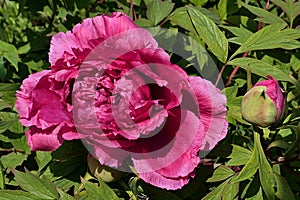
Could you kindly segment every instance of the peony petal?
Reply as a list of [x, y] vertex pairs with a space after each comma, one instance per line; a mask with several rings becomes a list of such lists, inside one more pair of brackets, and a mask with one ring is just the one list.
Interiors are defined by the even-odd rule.
[[[89, 52], [95, 48], [99, 44], [110, 37], [129, 30], [138, 28], [129, 17], [124, 14], [119, 12], [115, 12], [108, 16], [103, 15], [93, 18], [89, 18], [84, 20], [82, 24], [78, 24], [74, 27], [72, 32], [63, 33], [61, 32], [57, 34], [52, 37], [49, 55], [49, 61], [53, 67], [59, 59], [65, 58], [69, 61], [77, 56], [80, 57], [88, 55], [82, 52], [87, 51]], [[129, 34], [126, 36], [119, 36], [113, 39], [115, 45], [117, 44], [131, 46], [131, 48], [133, 44], [137, 44], [140, 46], [149, 42], [155, 44], [156, 43], [149, 33], [147, 37], [140, 36], [136, 38], [137, 32], [135, 34]], [[141, 40], [145, 40], [145, 42], [136, 41], [137, 38], [140, 38]], [[102, 49], [101, 48], [95, 49], [98, 53], [104, 51], [97, 51]], [[120, 48], [119, 45], [116, 49]], [[140, 33], [143, 31], [137, 31]], [[126, 42], [123, 40], [127, 40]]]
[[[93, 154], [93, 156], [99, 160], [100, 164], [105, 165], [116, 168], [121, 167], [124, 162], [125, 159], [129, 156], [129, 152], [123, 150], [119, 148], [110, 148], [103, 146], [99, 144], [95, 144], [94, 141], [92, 144], [88, 144], [87, 147], [89, 151]], [[88, 143], [83, 142], [86, 144]], [[93, 147], [93, 149], [90, 148]]]
[[49, 59], [51, 66], [55, 65], [55, 64], [58, 60], [62, 58], [64, 53], [68, 53], [69, 55], [73, 55], [73, 48], [78, 49], [80, 49], [80, 47], [75, 37], [71, 31], [69, 31], [65, 33], [60, 32], [53, 36], [51, 40], [50, 46]]
[[[132, 158], [136, 171], [140, 174], [155, 172], [166, 178], [173, 179], [177, 179], [188, 176], [192, 173], [199, 163], [200, 161], [198, 156], [198, 152], [203, 144], [205, 134], [203, 125], [195, 114], [189, 111], [182, 110], [182, 119], [181, 123], [176, 116], [180, 115], [180, 109], [173, 109], [172, 111], [175, 115], [169, 117], [162, 131], [169, 135], [173, 135], [174, 137], [172, 141], [166, 144], [159, 149], [155, 149], [156, 151], [140, 153], [141, 154], [132, 154]], [[160, 141], [154, 138], [150, 138], [148, 144], [144, 142], [142, 144], [136, 143], [141, 148], [147, 149], [147, 145], [150, 146], [148, 150], [164, 139], [163, 135], [158, 135]], [[144, 180], [148, 183], [155, 184], [150, 182], [152, 180]], [[181, 125], [174, 130], [174, 128], [177, 124]], [[152, 144], [154, 140], [156, 144]], [[171, 132], [176, 131], [176, 134]]]
[[169, 190], [176, 190], [181, 188], [189, 182], [190, 177], [188, 175], [188, 177], [170, 178], [163, 176], [157, 172], [156, 171], [152, 171], [152, 172], [143, 173], [139, 174], [139, 178], [140, 178], [146, 182], [158, 187]]
[[30, 113], [30, 111], [33, 105], [32, 104], [32, 92], [42, 77], [43, 77], [49, 74], [50, 72], [50, 70], [44, 70], [44, 71], [29, 75], [29, 77], [24, 80], [20, 88], [20, 91], [17, 91], [16, 98], [17, 96], [17, 100], [15, 105], [19, 115], [20, 115], [20, 118], [28, 118]]
[[[73, 29], [73, 32], [82, 49], [91, 49], [104, 40], [112, 36], [125, 31], [132, 29], [138, 28], [129, 17], [120, 12], [115, 12], [109, 16], [101, 15], [103, 16], [98, 16], [94, 18], [89, 18], [87, 19], [81, 24], [76, 25]], [[99, 41], [93, 44], [93, 40], [97, 40]]]
[[53, 151], [60, 147], [63, 141], [57, 134], [52, 134], [52, 131], [50, 130], [47, 131], [39, 129], [33, 126], [29, 128], [29, 129], [26, 133], [27, 140], [30, 147], [32, 151], [39, 151], [37, 150], [46, 151]]
[[210, 82], [199, 77], [190, 77], [189, 79], [198, 101], [200, 113], [200, 121], [204, 124], [206, 133], [205, 139], [206, 143], [202, 146], [201, 150], [207, 151], [211, 150], [217, 143], [225, 137], [227, 133], [228, 123], [226, 120], [226, 112], [227, 110], [225, 106], [226, 102], [226, 97]]

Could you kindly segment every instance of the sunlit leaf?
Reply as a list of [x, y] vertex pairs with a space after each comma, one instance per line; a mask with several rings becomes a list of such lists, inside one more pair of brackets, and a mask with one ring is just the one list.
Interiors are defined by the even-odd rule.
[[99, 186], [94, 183], [89, 182], [84, 180], [82, 180], [85, 188], [87, 192], [89, 200], [90, 199], [94, 199], [111, 200], [117, 200], [119, 199], [115, 193], [114, 193], [112, 189], [107, 186], [103, 181], [100, 181], [100, 186]]
[[277, 24], [277, 23], [286, 25], [286, 23], [283, 19], [272, 13], [267, 11], [264, 9], [257, 7], [245, 4], [245, 3], [240, 2], [240, 4], [254, 14], [258, 16], [257, 20], [267, 24]]
[[204, 197], [203, 196], [202, 200], [210, 200], [212, 199], [217, 200], [221, 200], [222, 198], [224, 189], [226, 188], [228, 183], [233, 179], [230, 178], [228, 179], [221, 184], [216, 188], [209, 193]]
[[288, 74], [286, 73], [278, 67], [254, 58], [237, 58], [227, 63], [230, 65], [237, 66], [238, 66], [246, 70], [248, 69], [246, 68], [250, 68], [251, 72], [260, 76], [265, 77], [268, 75], [270, 75], [274, 77], [274, 78], [278, 80], [292, 82]]
[[28, 155], [17, 152], [18, 153], [13, 152], [11, 153], [10, 153], [1, 157], [1, 159], [0, 159], [4, 168], [14, 168], [21, 165], [26, 159], [27, 159]]
[[256, 154], [259, 164], [259, 174], [260, 180], [263, 190], [268, 198], [268, 199], [272, 200], [275, 199], [275, 192], [273, 187], [274, 185], [274, 181], [273, 172], [271, 167], [264, 153], [263, 149], [261, 145], [260, 139], [260, 135], [258, 133], [254, 132], [254, 152], [258, 153]]
[[221, 27], [226, 29], [235, 35], [237, 37], [229, 38], [228, 40], [229, 42], [241, 45], [243, 43], [253, 34], [252, 32], [242, 26], [238, 27], [228, 26], [221, 26]]
[[59, 200], [74, 200], [76, 199], [62, 190], [58, 188], [58, 192], [60, 196]]
[[233, 170], [226, 166], [222, 165], [221, 165], [215, 170], [214, 171], [214, 172], [212, 176], [213, 177], [211, 177], [206, 181], [209, 182], [216, 182], [221, 181], [230, 177], [236, 173]]
[[5, 189], [5, 179], [4, 170], [1, 160], [0, 161], [0, 191], [4, 189]]
[[32, 194], [25, 192], [21, 190], [0, 190], [0, 200], [31, 200], [40, 200], [41, 198]]
[[170, 14], [173, 9], [173, 8], [175, 4], [168, 1], [153, 0], [148, 6], [147, 13], [147, 17], [153, 24], [155, 26]]
[[15, 178], [17, 182], [23, 190], [25, 190], [32, 194], [33, 194], [41, 199], [58, 199], [59, 196], [56, 190], [54, 185], [47, 180], [45, 178], [44, 180], [38, 177], [30, 172], [26, 172], [26, 173], [15, 170], [13, 172], [15, 176]]
[[278, 198], [279, 199], [284, 199], [295, 200], [295, 199], [294, 195], [289, 186], [286, 180], [281, 176], [275, 173], [274, 172], [274, 177], [276, 182], [277, 192], [276, 190], [276, 195]]
[[223, 32], [219, 29], [215, 23], [210, 20], [207, 16], [197, 9], [192, 7], [188, 9], [188, 12], [194, 27], [201, 38], [208, 46], [210, 50], [218, 59], [224, 63], [226, 61], [228, 53], [228, 42]]
[[18, 72], [18, 62], [20, 62], [19, 56], [17, 50], [15, 46], [11, 44], [9, 44], [0, 40], [0, 56], [2, 56], [8, 60], [15, 68]]
[[223, 196], [222, 195], [222, 200], [231, 200], [235, 199], [235, 198], [237, 195], [239, 191], [239, 183], [232, 183], [230, 181], [224, 189]]
[[247, 200], [262, 200], [263, 198], [263, 193], [261, 188], [260, 188], [258, 193], [252, 197], [248, 198], [245, 199]]
[[251, 151], [250, 151], [247, 149], [236, 145], [232, 145], [233, 149], [232, 148], [232, 153], [230, 154], [228, 158], [232, 158], [226, 163], [226, 165], [233, 166], [237, 166], [244, 165], [250, 160], [251, 156]]
[[231, 57], [232, 58], [241, 53], [248, 51], [257, 50], [261, 50], [278, 48], [289, 49], [287, 50], [295, 49], [300, 47], [300, 42], [296, 40], [300, 37], [300, 32], [297, 30], [288, 28], [284, 30], [285, 26], [286, 25], [280, 24], [273, 24], [265, 27], [259, 31], [251, 35], [239, 48]]
[[271, 0], [272, 2], [278, 6], [287, 14], [290, 19], [291, 24], [293, 24], [294, 19], [300, 14], [300, 2], [296, 2], [293, 0], [284, 1], [280, 0]]

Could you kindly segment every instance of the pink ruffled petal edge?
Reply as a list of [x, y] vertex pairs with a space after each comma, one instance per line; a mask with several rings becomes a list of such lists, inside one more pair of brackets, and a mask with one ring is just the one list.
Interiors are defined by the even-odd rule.
[[55, 134], [54, 134], [50, 131], [47, 132], [42, 130], [35, 127], [30, 127], [28, 131], [26, 133], [27, 140], [30, 147], [32, 151], [42, 150], [43, 151], [53, 151], [59, 148], [63, 142], [63, 139], [57, 136], [59, 135]]
[[[154, 155], [157, 154], [161, 154], [160, 152], [152, 153], [150, 152], [148, 157], [146, 154], [133, 155], [132, 159], [136, 170], [139, 174], [140, 178], [149, 183], [155, 186], [168, 189], [173, 190], [180, 188], [184, 185], [188, 183], [189, 177], [191, 177], [195, 169], [199, 165], [200, 159], [198, 156], [198, 152], [204, 141], [205, 134], [204, 127], [197, 116], [193, 113], [189, 111], [182, 111], [185, 117], [177, 133], [172, 147], [167, 154], [161, 157]], [[170, 122], [165, 126], [174, 126]]]
[[158, 187], [169, 190], [174, 190], [182, 188], [185, 185], [189, 182], [190, 178], [190, 177], [171, 178], [170, 178], [163, 176], [157, 172], [155, 171], [151, 172], [143, 173], [139, 174], [139, 178], [140, 178], [146, 182]]
[[24, 80], [21, 86], [19, 91], [17, 91], [16, 96], [18, 98], [15, 104], [17, 110], [19, 115], [20, 115], [20, 118], [28, 118], [29, 116], [30, 111], [32, 107], [32, 92], [41, 78], [45, 76], [51, 72], [50, 70], [46, 70], [39, 72], [29, 75], [29, 77]]
[[[56, 61], [62, 58], [64, 53], [66, 53], [70, 55], [74, 55], [74, 49], [77, 49], [81, 51], [85, 49], [91, 49], [93, 48], [102, 41], [114, 35], [130, 29], [137, 28], [137, 27], [129, 17], [124, 14], [119, 12], [115, 12], [108, 16], [103, 15], [92, 18], [85, 19], [82, 24], [79, 24], [74, 27], [72, 32], [70, 31], [64, 33], [60, 32], [52, 37], [49, 55], [49, 61], [52, 66], [55, 65]], [[99, 41], [93, 44], [93, 40], [99, 40]]]
[[214, 86], [211, 82], [206, 80], [199, 77], [194, 77], [190, 76], [189, 79], [198, 101], [200, 113], [200, 121], [204, 124], [206, 133], [204, 145], [201, 148], [201, 150], [206, 151], [212, 150], [220, 140], [224, 139], [227, 134], [228, 124], [226, 120], [226, 114], [227, 110], [225, 105], [226, 103], [226, 96], [221, 93], [219, 89]]

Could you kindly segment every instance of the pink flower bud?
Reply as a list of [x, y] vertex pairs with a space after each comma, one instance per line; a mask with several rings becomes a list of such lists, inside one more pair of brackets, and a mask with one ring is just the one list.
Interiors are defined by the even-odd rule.
[[282, 118], [284, 111], [285, 101], [277, 80], [270, 76], [266, 76], [270, 80], [265, 80], [257, 83], [245, 94], [242, 100], [241, 109], [242, 115], [244, 119], [251, 123], [262, 127], [266, 127], [277, 122]]

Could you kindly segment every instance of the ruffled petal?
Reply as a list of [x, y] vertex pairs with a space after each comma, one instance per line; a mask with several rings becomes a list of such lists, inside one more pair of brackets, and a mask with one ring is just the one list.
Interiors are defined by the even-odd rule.
[[199, 77], [190, 77], [189, 79], [198, 101], [200, 114], [200, 120], [204, 125], [206, 134], [205, 139], [205, 144], [200, 149], [204, 151], [208, 151], [215, 147], [216, 144], [225, 137], [227, 133], [228, 123], [226, 120], [226, 114], [227, 110], [225, 106], [226, 102], [226, 97], [221, 93], [219, 89], [215, 87], [212, 83], [206, 80]]
[[140, 178], [146, 182], [158, 187], [169, 190], [174, 190], [182, 188], [185, 185], [189, 182], [190, 178], [188, 175], [188, 177], [170, 178], [163, 176], [157, 172], [155, 171], [150, 171], [152, 172], [143, 173], [139, 174], [139, 178]]
[[[88, 144], [87, 147], [89, 151], [93, 154], [93, 156], [99, 160], [100, 164], [105, 165], [116, 168], [119, 168], [123, 164], [125, 159], [130, 155], [129, 152], [125, 151], [120, 148], [109, 148], [105, 146], [99, 145], [101, 144], [96, 144], [96, 146], [93, 142], [93, 144]], [[86, 144], [88, 143], [83, 142]]]
[[30, 114], [30, 110], [31, 110], [33, 105], [32, 102], [32, 94], [33, 90], [36, 86], [41, 78], [49, 74], [50, 72], [50, 70], [44, 70], [44, 71], [29, 75], [29, 77], [24, 80], [20, 88], [20, 91], [17, 91], [16, 95], [17, 99], [16, 103], [15, 104], [16, 108], [21, 119], [24, 118], [28, 118]]
[[32, 151], [39, 151], [37, 150], [46, 151], [53, 151], [60, 147], [63, 141], [64, 140], [57, 135], [58, 134], [54, 134], [53, 135], [52, 130], [42, 130], [33, 126], [29, 128], [29, 129], [26, 133], [27, 141]]
[[[149, 183], [159, 187], [170, 189], [177, 189], [182, 187], [186, 182], [186, 178], [192, 175], [200, 160], [198, 156], [198, 152], [203, 144], [205, 135], [204, 127], [197, 116], [193, 112], [176, 109], [172, 109], [172, 113], [175, 115], [169, 117], [162, 131], [160, 131], [174, 136], [173, 140], [168, 143], [164, 144], [166, 146], [161, 146], [161, 149], [154, 149], [155, 151], [136, 154], [132, 154], [132, 159], [136, 170], [142, 179]], [[150, 143], [150, 138], [148, 145], [154, 146], [158, 145], [153, 143], [158, 143], [166, 138], [161, 135], [159, 140], [152, 138], [152, 143]], [[147, 143], [143, 142], [142, 144], [137, 144], [147, 149]], [[177, 124], [181, 124], [177, 128], [173, 129]], [[176, 134], [171, 132], [176, 131]], [[179, 119], [175, 118], [179, 116]], [[151, 176], [152, 174], [155, 178]]]
[[[66, 61], [69, 60], [69, 62], [77, 56], [80, 57], [88, 55], [82, 52], [86, 51], [90, 52], [99, 44], [110, 37], [129, 30], [138, 28], [129, 17], [124, 14], [119, 12], [115, 12], [108, 16], [103, 15], [93, 18], [89, 18], [84, 20], [82, 24], [78, 24], [74, 27], [72, 33], [70, 30], [66, 33], [61, 32], [57, 34], [52, 37], [49, 55], [49, 61], [53, 67], [59, 59], [65, 58]], [[129, 40], [134, 41], [136, 34], [128, 34], [128, 38], [121, 35], [117, 38], [114, 38], [114, 40], [118, 39], [123, 40]], [[116, 40], [115, 44], [123, 45], [132, 46], [130, 41], [125, 42]], [[146, 41], [150, 39], [152, 42], [156, 43], [154, 39], [150, 35], [144, 39]], [[139, 42], [134, 42], [133, 44], [137, 44]], [[143, 37], [139, 36], [141, 37], [136, 37], [142, 39]]]
[[60, 32], [53, 36], [51, 40], [50, 46], [49, 59], [51, 66], [55, 65], [56, 62], [63, 57], [64, 54], [69, 54], [71, 58], [73, 54], [73, 48], [76, 49], [80, 49], [78, 42], [75, 37], [71, 31], [68, 31], [65, 33]]

